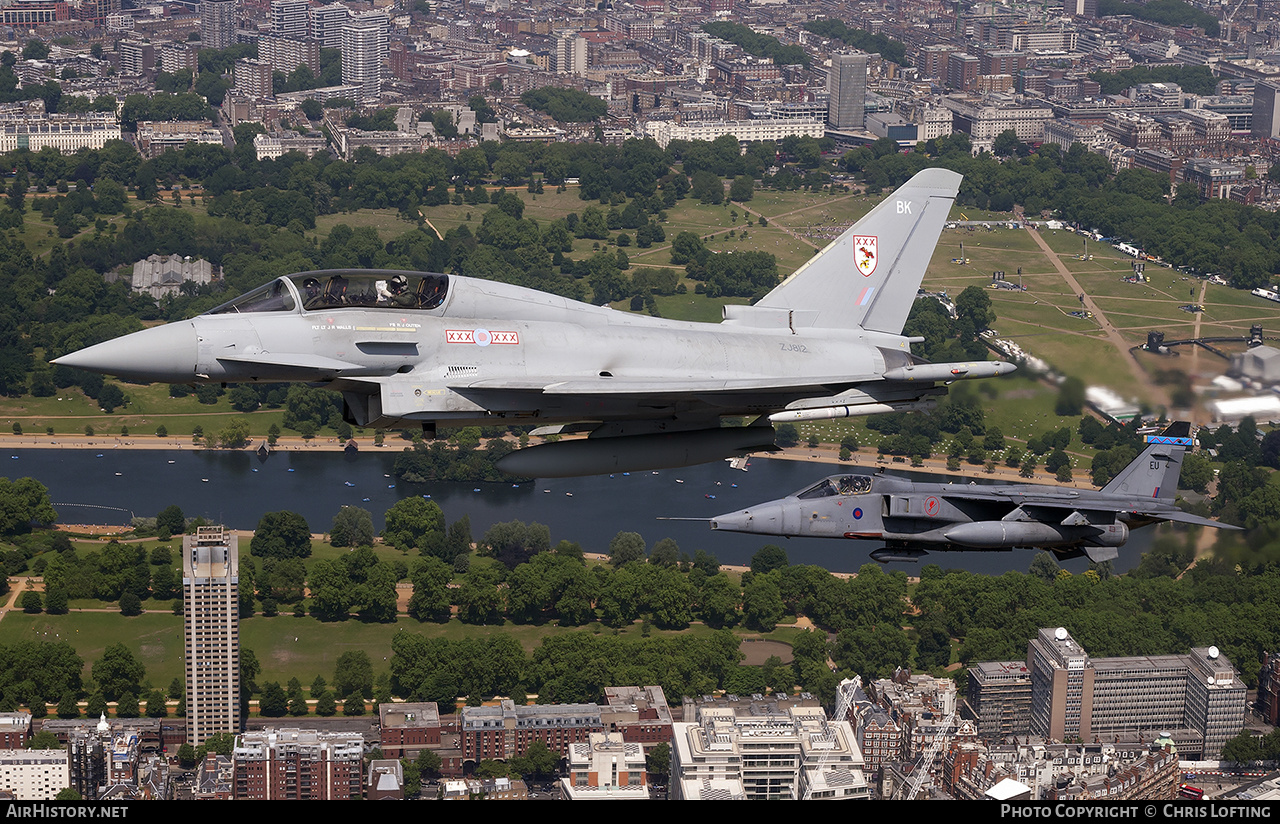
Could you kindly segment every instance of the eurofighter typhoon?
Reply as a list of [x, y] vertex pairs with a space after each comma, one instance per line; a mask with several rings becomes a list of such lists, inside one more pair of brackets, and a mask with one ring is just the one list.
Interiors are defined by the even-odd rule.
[[[296, 382], [324, 385], [343, 394], [345, 420], [358, 427], [420, 427], [432, 437], [437, 426], [535, 425], [534, 435], [588, 432], [590, 437], [519, 449], [500, 460], [499, 468], [519, 476], [568, 476], [680, 466], [773, 449], [772, 422], [832, 418], [926, 408], [956, 379], [996, 376], [1015, 369], [1004, 362], [930, 364], [912, 355], [903, 326], [960, 185], [960, 174], [931, 168], [915, 176], [753, 306], [726, 306], [720, 324], [675, 321], [595, 306], [514, 285], [443, 274], [352, 270], [308, 272], [282, 277], [190, 320], [154, 327], [59, 357], [53, 363], [113, 375], [129, 381], [190, 384]], [[747, 427], [719, 427], [722, 416], [754, 418]]]
[[1094, 563], [1114, 559], [1134, 528], [1166, 521], [1230, 529], [1239, 528], [1180, 511], [1174, 501], [1183, 456], [1191, 444], [1189, 423], [1175, 421], [1159, 436], [1150, 436], [1143, 452], [1099, 491], [1030, 484], [997, 484], [993, 485], [920, 483], [885, 475], [848, 474], [828, 477], [790, 496], [709, 519], [712, 529], [792, 537], [823, 537], [885, 541], [885, 547], [870, 554], [877, 562], [916, 561], [930, 551], [1005, 551], [1024, 547], [1049, 549], [1062, 559], [1087, 555]]

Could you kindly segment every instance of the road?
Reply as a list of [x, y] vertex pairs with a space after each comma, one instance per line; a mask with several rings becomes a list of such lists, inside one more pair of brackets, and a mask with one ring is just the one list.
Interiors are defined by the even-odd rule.
[[1083, 307], [1093, 313], [1093, 317], [1104, 333], [1109, 343], [1116, 349], [1118, 357], [1127, 366], [1142, 394], [1156, 403], [1169, 407], [1171, 403], [1168, 393], [1151, 379], [1131, 351], [1131, 346], [1108, 319], [1105, 313], [1084, 290], [1074, 276], [1062, 261], [1058, 253], [1054, 252], [1039, 232], [1029, 226], [1026, 229], [1047, 258], [1067, 283], [1073, 294], [1083, 295]]

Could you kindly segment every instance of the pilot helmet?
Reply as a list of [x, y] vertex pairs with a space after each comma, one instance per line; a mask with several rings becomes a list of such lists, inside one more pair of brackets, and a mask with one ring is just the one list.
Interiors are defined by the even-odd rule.
[[320, 287], [320, 282], [315, 277], [308, 277], [303, 282], [304, 289], [311, 291], [317, 291]]
[[392, 291], [398, 293], [407, 287], [407, 278], [403, 275], [395, 275], [390, 279], [389, 284]]

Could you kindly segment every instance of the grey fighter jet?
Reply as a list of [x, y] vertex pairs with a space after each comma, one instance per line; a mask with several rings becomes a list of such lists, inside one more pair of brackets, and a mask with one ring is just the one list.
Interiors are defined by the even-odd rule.
[[[615, 311], [512, 285], [445, 274], [350, 270], [301, 273], [278, 279], [192, 319], [149, 329], [58, 357], [54, 362], [144, 382], [184, 383], [293, 382], [319, 383], [342, 393], [346, 420], [360, 427], [446, 426], [528, 424], [543, 426], [535, 434], [589, 432], [591, 436], [514, 451], [498, 465], [517, 475], [566, 476], [686, 465], [773, 448], [772, 421], [831, 418], [926, 407], [955, 379], [1003, 375], [1015, 367], [1003, 362], [929, 364], [912, 355], [903, 326], [961, 182], [961, 175], [940, 168], [920, 172], [753, 306], [726, 306], [720, 324], [685, 322]], [[720, 428], [721, 417], [755, 417], [752, 426]]]
[[1177, 421], [1158, 436], [1148, 436], [1145, 450], [1100, 491], [1027, 484], [992, 485], [920, 483], [881, 474], [834, 475], [790, 496], [710, 519], [711, 529], [772, 535], [883, 540], [886, 547], [870, 553], [874, 561], [916, 561], [929, 551], [1004, 551], [1025, 547], [1050, 549], [1063, 559], [1085, 555], [1095, 562], [1116, 559], [1131, 530], [1148, 524], [1167, 521], [1231, 529], [1236, 527], [1180, 511], [1173, 502], [1183, 456], [1191, 443], [1189, 423]]

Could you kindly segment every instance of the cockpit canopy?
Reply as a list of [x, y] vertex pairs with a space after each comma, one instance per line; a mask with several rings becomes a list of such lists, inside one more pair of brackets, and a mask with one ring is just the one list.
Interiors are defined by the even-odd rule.
[[300, 305], [304, 311], [328, 310], [347, 307], [401, 310], [433, 310], [442, 306], [448, 295], [449, 279], [447, 275], [389, 270], [331, 270], [300, 273], [277, 279], [210, 310], [207, 314], [233, 314], [295, 311]]
[[796, 495], [798, 499], [813, 499], [836, 496], [853, 496], [865, 494], [871, 491], [873, 483], [873, 477], [865, 475], [845, 475], [843, 476], [833, 476], [826, 478]]

